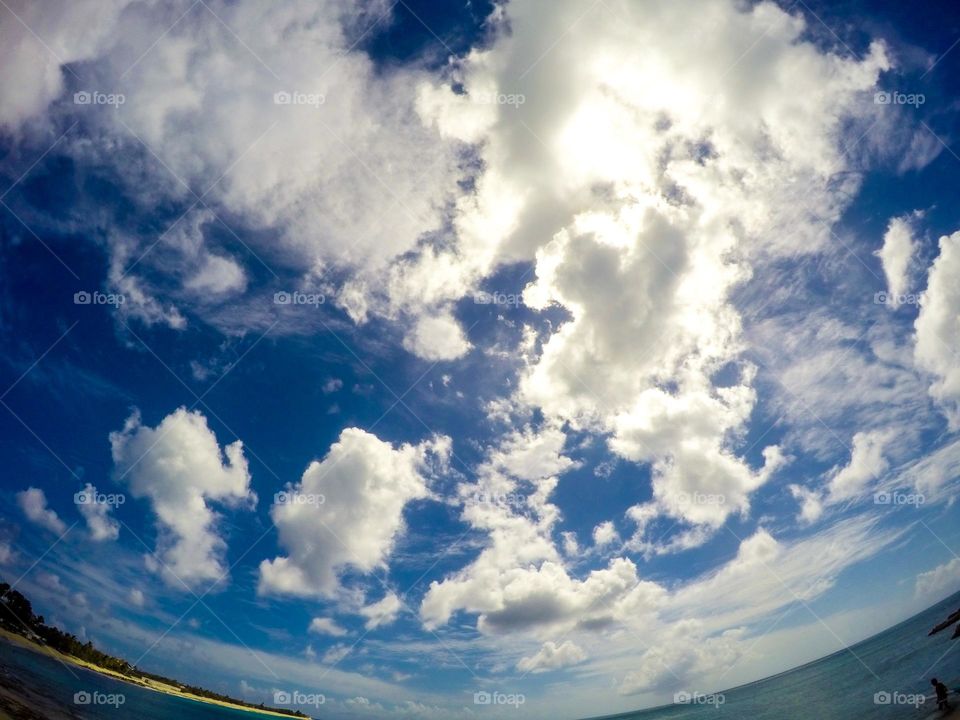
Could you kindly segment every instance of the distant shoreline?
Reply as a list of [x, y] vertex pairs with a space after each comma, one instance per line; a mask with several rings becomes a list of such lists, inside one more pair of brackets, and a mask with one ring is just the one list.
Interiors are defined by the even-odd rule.
[[290, 719], [299, 717], [269, 709], [261, 709], [199, 696], [183, 691], [174, 686], [161, 683], [146, 677], [133, 678], [60, 652], [50, 647], [36, 643], [21, 635], [0, 628], [0, 638], [18, 646], [96, 673], [117, 680], [142, 688], [192, 701], [269, 716]]

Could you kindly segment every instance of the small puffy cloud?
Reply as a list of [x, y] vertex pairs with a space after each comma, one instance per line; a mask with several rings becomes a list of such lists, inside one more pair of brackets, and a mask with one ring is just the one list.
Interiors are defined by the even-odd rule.
[[915, 593], [916, 597], [934, 601], [947, 596], [957, 591], [960, 586], [960, 558], [954, 558], [931, 570], [917, 575], [915, 583]]
[[114, 540], [119, 537], [119, 523], [109, 515], [112, 505], [97, 501], [98, 495], [97, 488], [90, 483], [86, 483], [84, 490], [80, 493], [87, 500], [77, 504], [79, 512], [85, 519], [91, 539], [95, 541]]
[[365, 624], [366, 630], [371, 630], [384, 625], [388, 625], [394, 622], [402, 607], [402, 603], [398, 596], [392, 592], [388, 592], [382, 600], [362, 608], [359, 613], [368, 619]]
[[53, 573], [43, 572], [38, 572], [36, 579], [38, 584], [43, 587], [49, 590], [60, 593], [66, 593], [66, 589], [62, 583], [59, 575]]
[[145, 604], [145, 596], [142, 590], [138, 588], [133, 588], [130, 592], [128, 597], [131, 604], [137, 607], [143, 607]]
[[224, 295], [245, 290], [247, 282], [246, 276], [242, 267], [233, 259], [219, 255], [208, 253], [200, 257], [198, 267], [184, 281], [184, 287], [196, 294]]
[[16, 554], [8, 542], [0, 541], [0, 565], [7, 565], [13, 562], [16, 558]]
[[880, 258], [887, 281], [887, 285], [891, 298], [890, 307], [896, 307], [899, 303], [898, 298], [910, 292], [911, 268], [917, 247], [915, 237], [917, 221], [924, 215], [921, 211], [891, 219], [883, 239], [883, 246], [876, 254]]
[[811, 524], [816, 522], [822, 516], [824, 500], [822, 494], [799, 485], [791, 484], [788, 488], [794, 498], [800, 502], [800, 507], [799, 520], [806, 524]]
[[322, 387], [323, 394], [328, 394], [336, 392], [340, 390], [343, 386], [343, 381], [338, 378], [331, 378], [326, 381]]
[[940, 404], [953, 430], [960, 429], [960, 348], [960, 285], [957, 280], [960, 275], [960, 231], [948, 236], [941, 237], [939, 242], [940, 254], [929, 269], [927, 288], [919, 314], [915, 322], [916, 342], [914, 353], [916, 364], [935, 378], [928, 392]]
[[222, 556], [227, 546], [217, 529], [218, 515], [208, 503], [217, 501], [231, 508], [257, 500], [250, 488], [250, 475], [241, 440], [237, 440], [222, 449], [202, 413], [180, 408], [167, 416], [155, 429], [142, 424], [139, 413], [135, 412], [128, 418], [122, 430], [109, 434], [117, 481], [126, 483], [134, 497], [148, 499], [161, 530], [155, 555], [162, 564], [162, 574], [167, 584], [191, 586], [204, 581], [217, 581], [226, 573]]
[[411, 352], [424, 359], [434, 361], [453, 360], [463, 356], [471, 347], [459, 323], [449, 313], [435, 316], [426, 316], [417, 320], [414, 326], [404, 340], [404, 347]]
[[884, 449], [891, 438], [889, 431], [871, 431], [854, 434], [850, 460], [846, 466], [836, 471], [828, 483], [829, 502], [837, 502], [854, 498], [866, 489], [870, 482], [876, 479], [889, 468], [889, 462], [884, 454]]
[[47, 499], [42, 489], [31, 487], [16, 494], [16, 498], [21, 509], [28, 520], [57, 534], [65, 533], [66, 527], [55, 511], [47, 507]]
[[827, 475], [826, 481], [822, 487], [812, 488], [795, 484], [787, 485], [791, 495], [800, 503], [799, 522], [809, 525], [818, 521], [828, 507], [845, 502], [863, 500], [873, 485], [891, 467], [885, 451], [893, 438], [891, 430], [858, 431], [853, 437], [850, 458], [847, 464], [842, 467], [834, 467]]
[[593, 531], [593, 538], [595, 546], [601, 548], [611, 544], [618, 540], [619, 536], [612, 521], [606, 521], [597, 525]]
[[558, 646], [553, 642], [547, 641], [535, 655], [522, 658], [517, 664], [517, 669], [523, 672], [539, 673], [558, 669], [577, 664], [585, 660], [587, 656], [584, 650], [571, 641], [567, 640]]
[[341, 637], [347, 635], [348, 631], [330, 618], [318, 617], [312, 619], [308, 629], [312, 633], [337, 637]]
[[271, 508], [271, 516], [278, 530], [280, 545], [287, 554], [261, 562], [259, 592], [303, 596], [332, 596], [339, 587], [338, 573], [348, 568], [367, 573], [384, 566], [395, 544], [405, 530], [403, 511], [408, 502], [428, 496], [427, 476], [436, 463], [445, 464], [449, 451], [449, 438], [434, 438], [415, 445], [404, 444], [396, 448], [359, 428], [346, 428], [322, 461], [314, 461], [305, 470], [300, 482], [286, 491]]

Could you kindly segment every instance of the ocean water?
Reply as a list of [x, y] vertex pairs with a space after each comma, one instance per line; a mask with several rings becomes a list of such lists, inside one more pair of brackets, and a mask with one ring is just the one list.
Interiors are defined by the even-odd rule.
[[[960, 689], [960, 639], [950, 640], [951, 630], [927, 638], [929, 629], [960, 606], [960, 592], [912, 618], [846, 650], [776, 676], [722, 692], [724, 704], [683, 704], [611, 716], [605, 720], [810, 720], [907, 719], [921, 720], [944, 717], [929, 698], [924, 704], [875, 704], [875, 693], [901, 693], [901, 701], [910, 695], [930, 696], [929, 676], [935, 675], [953, 690]], [[143, 720], [209, 720], [214, 719], [253, 720], [269, 716], [203, 704], [150, 691], [71, 666], [78, 680], [59, 662], [26, 649], [0, 642], [0, 669], [5, 681], [14, 680], [63, 707], [67, 716], [90, 720], [115, 720], [119, 717]], [[73, 704], [73, 696], [78, 690], [106, 695], [122, 693], [126, 700], [121, 707]], [[951, 720], [960, 720], [960, 710], [951, 714]], [[960, 706], [960, 695], [950, 700]]]
[[[85, 720], [116, 720], [120, 718], [142, 720], [262, 720], [277, 717], [202, 703], [160, 693], [106, 677], [94, 672], [70, 665], [68, 670], [65, 665], [47, 656], [0, 640], [0, 672], [4, 686], [9, 686], [10, 682], [21, 683], [34, 693], [48, 699], [62, 711], [56, 717], [67, 717]], [[85, 691], [92, 699], [95, 692], [101, 704], [78, 705], [74, 701], [74, 694]], [[124, 698], [123, 704], [108, 704], [102, 703], [121, 693]]]
[[[932, 700], [931, 677], [936, 677], [953, 691], [960, 690], [960, 638], [951, 641], [952, 628], [928, 638], [928, 631], [960, 606], [959, 593], [898, 625], [837, 653], [775, 676], [722, 692], [724, 704], [695, 704], [675, 705], [643, 711], [607, 716], [606, 720], [845, 720], [874, 719], [878, 720], [942, 718], [960, 720], [960, 710], [944, 715]], [[876, 704], [875, 694], [899, 692], [898, 703]], [[928, 699], [921, 705], [903, 703], [911, 695], [921, 695]], [[951, 694], [950, 702], [956, 708], [960, 703], [960, 695]]]

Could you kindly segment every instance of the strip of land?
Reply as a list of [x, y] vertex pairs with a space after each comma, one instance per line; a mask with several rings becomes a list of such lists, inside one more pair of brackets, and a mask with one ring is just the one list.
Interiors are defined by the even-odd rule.
[[[291, 719], [293, 715], [268, 709], [263, 709], [195, 695], [176, 686], [161, 682], [145, 676], [130, 676], [99, 666], [32, 641], [0, 627], [0, 639], [47, 656], [55, 660], [92, 671], [110, 678], [158, 692], [194, 701], [265, 715]], [[72, 717], [55, 708], [46, 706], [42, 698], [37, 697], [27, 688], [22, 688], [0, 675], [0, 720], [10, 720], [11, 717], [26, 720], [55, 720]]]

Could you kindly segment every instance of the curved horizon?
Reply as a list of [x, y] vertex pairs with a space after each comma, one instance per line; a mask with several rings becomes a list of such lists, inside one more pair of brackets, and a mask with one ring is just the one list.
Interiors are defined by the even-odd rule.
[[[0, 576], [35, 605], [36, 625], [72, 654], [97, 651], [215, 696], [331, 718], [593, 718], [648, 710], [667, 720], [670, 704], [775, 718], [777, 693], [827, 714], [895, 718], [956, 689], [951, 637], [913, 638], [899, 632], [960, 586], [960, 213], [954, 192], [960, 172], [960, 10], [955, 4], [804, 0], [127, 0], [0, 0], [0, 254]], [[0, 682], [0, 714], [11, 714], [34, 683], [46, 686], [45, 712], [101, 719], [111, 709], [69, 700], [68, 684], [23, 670], [19, 691]]]

